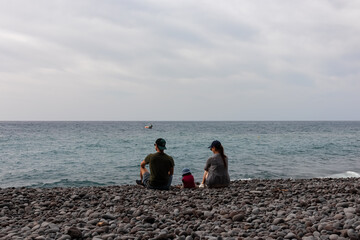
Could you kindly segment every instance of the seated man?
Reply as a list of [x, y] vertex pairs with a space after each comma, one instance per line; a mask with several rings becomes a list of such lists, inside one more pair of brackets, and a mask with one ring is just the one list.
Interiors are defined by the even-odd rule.
[[[137, 184], [141, 184], [150, 189], [169, 190], [172, 180], [174, 169], [174, 161], [172, 157], [164, 153], [166, 142], [164, 139], [160, 138], [156, 140], [154, 145], [155, 147], [156, 153], [151, 154], [147, 155], [145, 159], [141, 162], [140, 169], [140, 176], [141, 180], [136, 180]], [[148, 163], [150, 172], [145, 168]]]

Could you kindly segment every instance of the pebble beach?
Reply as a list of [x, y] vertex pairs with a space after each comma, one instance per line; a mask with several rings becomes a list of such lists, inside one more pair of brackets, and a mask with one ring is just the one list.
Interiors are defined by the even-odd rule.
[[185, 240], [198, 239], [302, 239], [306, 240], [325, 239], [359, 239], [360, 227], [360, 179], [356, 178], [328, 179], [313, 179], [243, 180], [232, 181], [230, 187], [221, 189], [181, 189], [173, 186], [170, 191], [148, 190], [141, 186], [132, 185], [97, 187], [65, 188], [0, 188], [0, 239], [33, 239], [37, 240], [58, 239], [64, 240], [71, 239], [113, 240], [118, 239], [181, 239]]

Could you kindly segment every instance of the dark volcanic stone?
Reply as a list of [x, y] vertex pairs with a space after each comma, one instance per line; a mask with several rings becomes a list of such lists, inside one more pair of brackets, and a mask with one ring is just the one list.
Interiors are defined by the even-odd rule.
[[242, 221], [246, 218], [245, 217], [243, 214], [238, 214], [234, 216], [233, 216], [232, 220], [235, 221], [241, 222]]
[[82, 238], [82, 233], [79, 229], [75, 227], [71, 227], [68, 231], [68, 235], [72, 237], [71, 238], [75, 239]]
[[144, 222], [152, 224], [155, 222], [155, 218], [150, 216], [149, 216], [145, 218], [144, 221]]

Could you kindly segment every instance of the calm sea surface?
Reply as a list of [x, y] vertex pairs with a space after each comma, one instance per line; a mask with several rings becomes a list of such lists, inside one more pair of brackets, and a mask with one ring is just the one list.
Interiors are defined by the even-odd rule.
[[180, 184], [181, 171], [185, 166], [191, 169], [196, 181], [201, 181], [205, 162], [212, 154], [207, 147], [215, 139], [221, 141], [229, 158], [229, 172], [232, 180], [255, 178], [265, 179], [286, 178], [341, 177], [360, 177], [360, 122], [152, 122], [153, 129], [143, 128], [150, 122], [0, 122], [0, 187], [19, 187], [23, 186], [38, 187], [115, 185], [122, 184], [135, 184], [135, 180], [139, 178], [139, 164], [147, 154], [154, 152], [153, 142], [160, 136], [167, 141], [167, 153], [175, 159], [175, 172], [173, 184]]

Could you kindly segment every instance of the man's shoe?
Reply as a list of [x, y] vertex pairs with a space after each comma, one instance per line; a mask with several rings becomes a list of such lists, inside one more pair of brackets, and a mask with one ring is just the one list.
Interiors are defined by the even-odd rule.
[[139, 185], [144, 185], [141, 180], [136, 180], [136, 183]]

